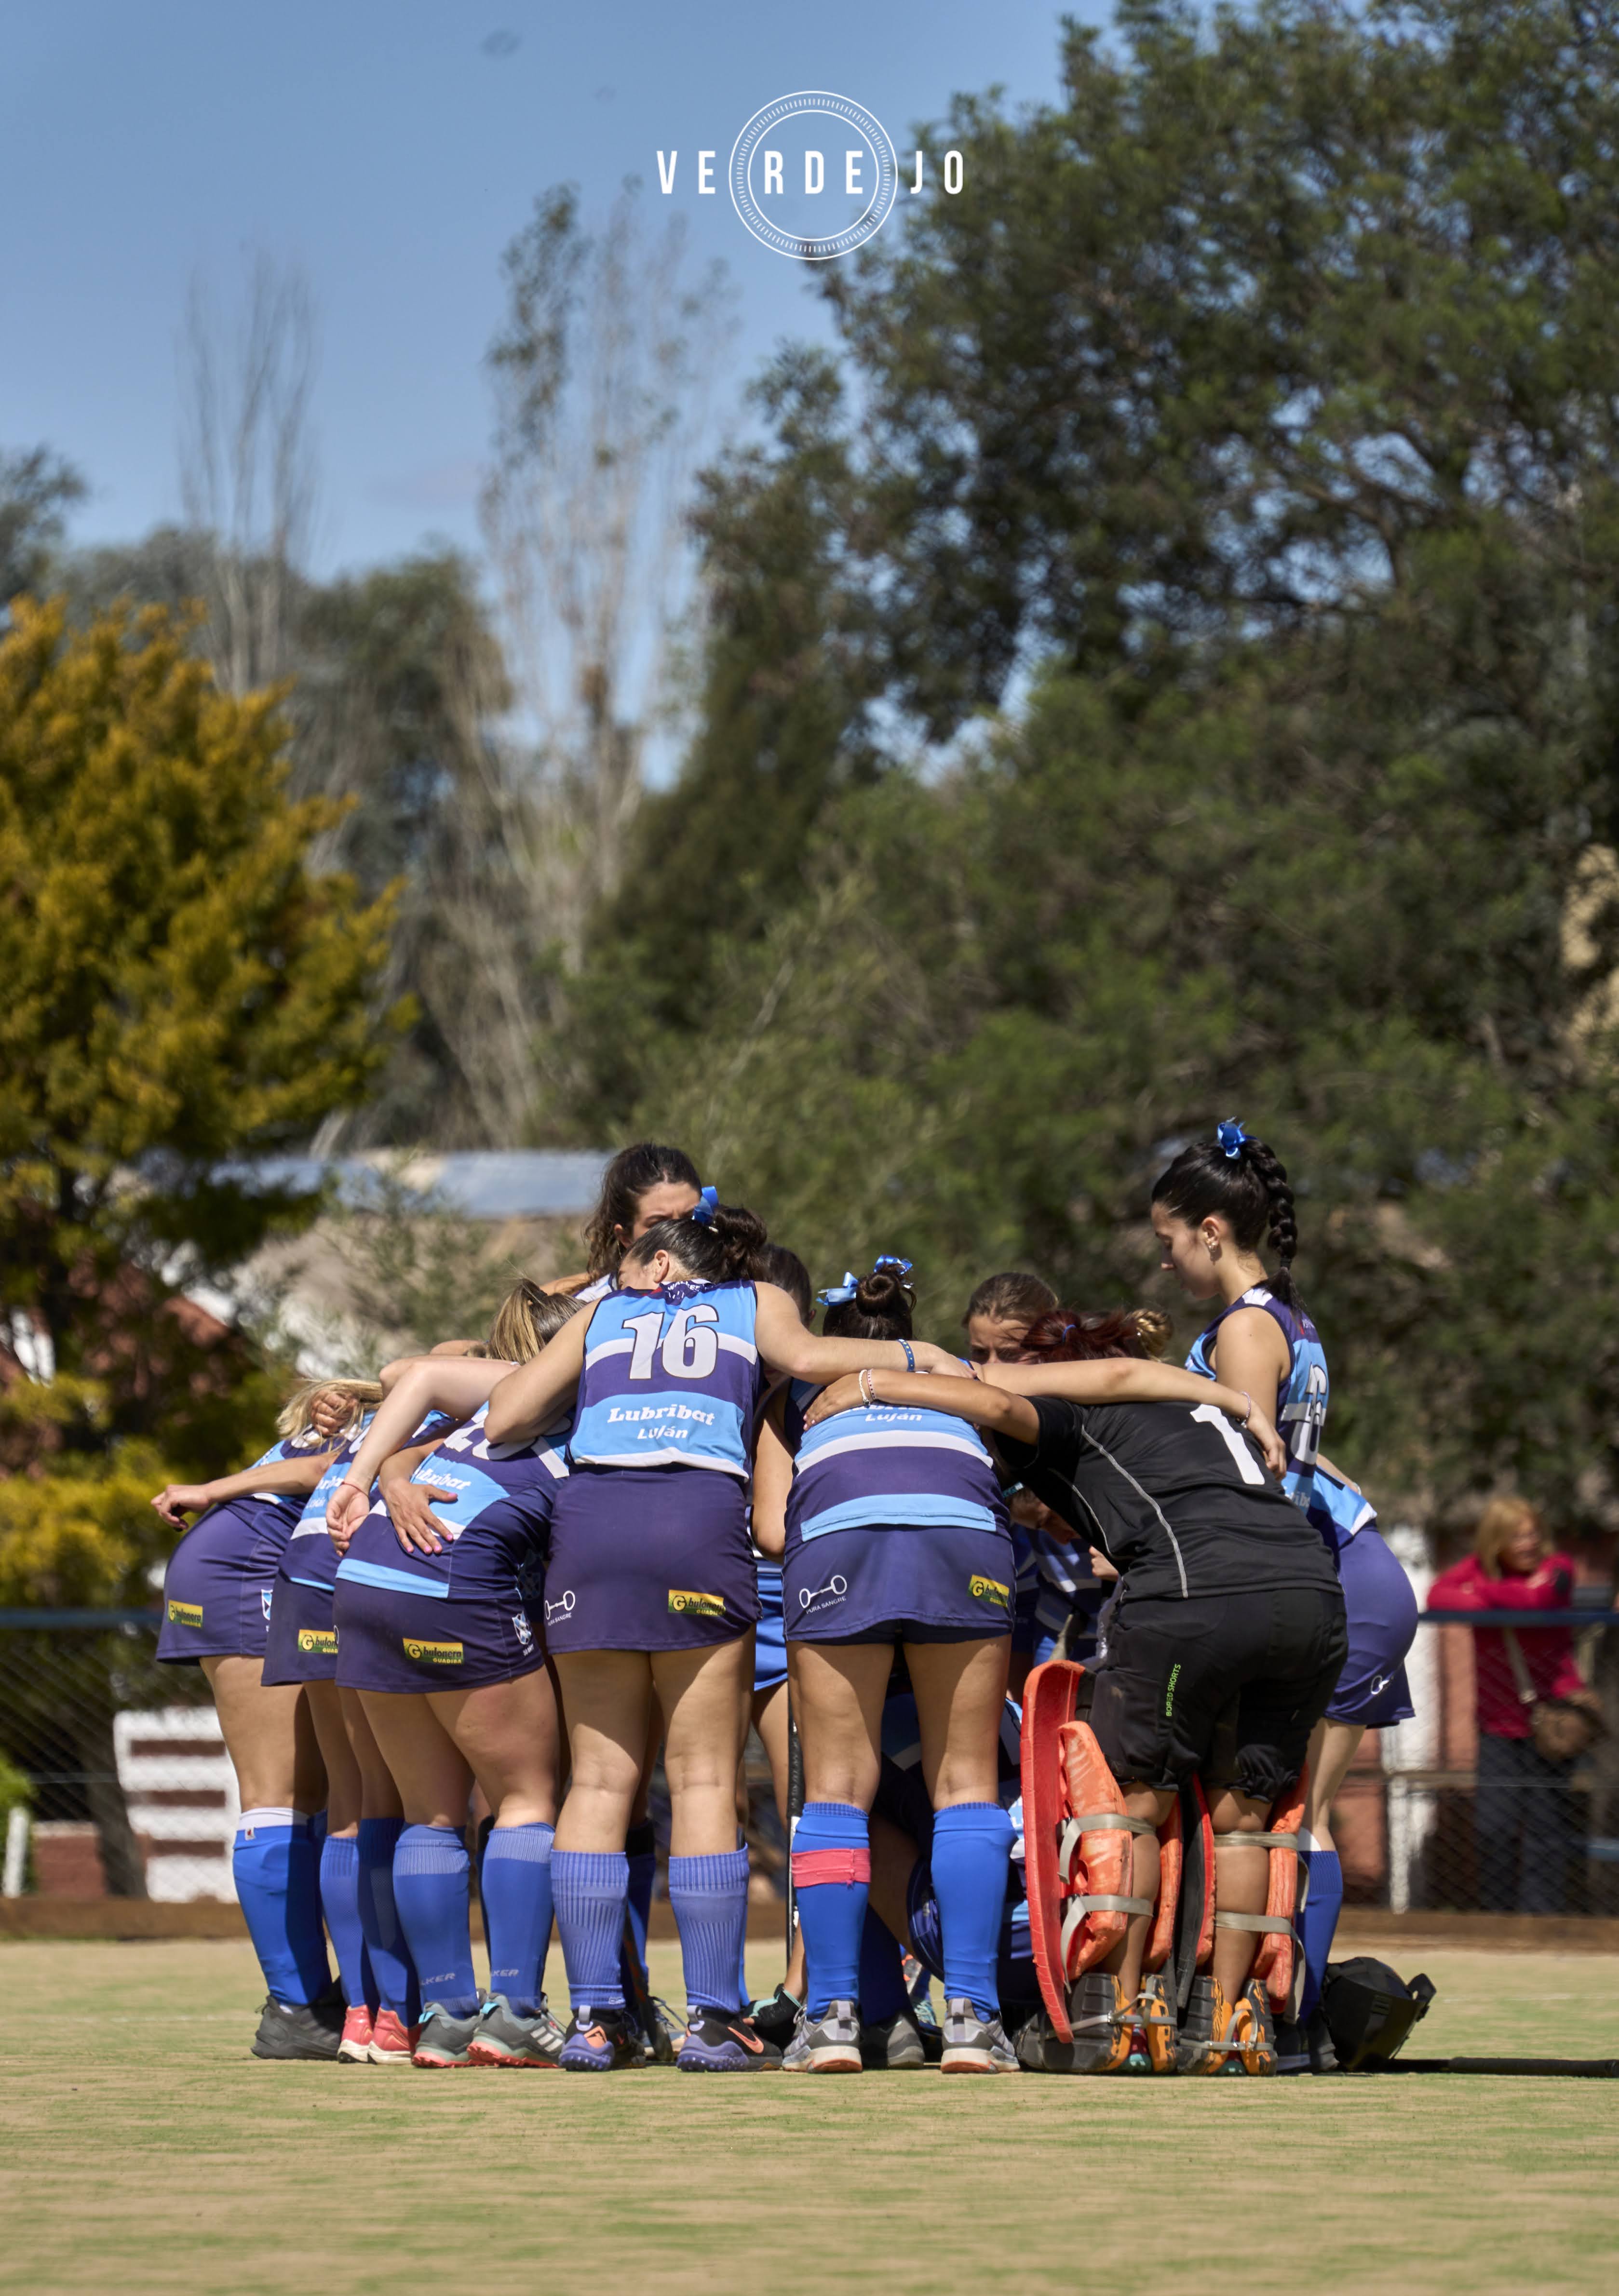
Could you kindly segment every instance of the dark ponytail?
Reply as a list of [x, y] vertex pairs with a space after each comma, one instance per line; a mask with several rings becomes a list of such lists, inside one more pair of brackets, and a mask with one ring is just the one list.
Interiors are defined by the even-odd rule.
[[1219, 1127], [1214, 1139], [1196, 1142], [1183, 1149], [1155, 1184], [1151, 1201], [1191, 1225], [1211, 1215], [1222, 1215], [1230, 1226], [1234, 1242], [1244, 1251], [1255, 1252], [1267, 1242], [1276, 1267], [1269, 1283], [1277, 1297], [1297, 1314], [1303, 1307], [1291, 1271], [1299, 1242], [1294, 1196], [1285, 1167], [1268, 1144], [1246, 1135], [1234, 1119]]
[[[700, 1201], [694, 1214], [655, 1221], [624, 1254], [624, 1261], [645, 1265], [660, 1250], [665, 1251], [690, 1276], [707, 1283], [769, 1279], [760, 1257], [768, 1240], [764, 1224], [747, 1209], [717, 1204], [710, 1207]], [[695, 1216], [707, 1210], [706, 1221]]]
[[916, 1295], [897, 1261], [887, 1261], [856, 1281], [852, 1300], [828, 1300], [823, 1320], [824, 1335], [875, 1341], [908, 1340], [912, 1337]]

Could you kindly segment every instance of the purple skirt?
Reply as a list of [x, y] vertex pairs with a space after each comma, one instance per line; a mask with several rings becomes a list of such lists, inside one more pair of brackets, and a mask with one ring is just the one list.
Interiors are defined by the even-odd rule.
[[514, 1585], [506, 1601], [488, 1595], [440, 1596], [340, 1577], [336, 1587], [335, 1614], [340, 1652], [336, 1679], [344, 1687], [377, 1693], [418, 1694], [433, 1690], [470, 1688], [508, 1681], [543, 1667], [546, 1655]]
[[1379, 1533], [1369, 1526], [1355, 1534], [1339, 1551], [1339, 1568], [1346, 1614], [1349, 1652], [1327, 1710], [1327, 1720], [1381, 1729], [1413, 1717], [1404, 1662], [1418, 1631], [1418, 1603], [1409, 1578]]
[[786, 1640], [831, 1643], [976, 1640], [1012, 1634], [1015, 1601], [1015, 1559], [1010, 1532], [956, 1526], [874, 1527], [831, 1531], [807, 1541], [790, 1531], [784, 1560], [783, 1595]]
[[338, 1646], [331, 1589], [308, 1586], [281, 1574], [275, 1582], [262, 1680], [267, 1686], [335, 1680]]
[[273, 1588], [295, 1517], [284, 1509], [252, 1501], [238, 1505], [226, 1504], [210, 1508], [197, 1520], [170, 1556], [165, 1573], [163, 1620], [156, 1653], [160, 1663], [196, 1664], [208, 1655], [265, 1655]]
[[573, 1469], [556, 1494], [545, 1577], [544, 1641], [553, 1656], [602, 1648], [650, 1652], [710, 1646], [736, 1640], [754, 1627], [760, 1612], [748, 1529], [745, 1487], [734, 1476], [703, 1469], [677, 1466], [643, 1469]]

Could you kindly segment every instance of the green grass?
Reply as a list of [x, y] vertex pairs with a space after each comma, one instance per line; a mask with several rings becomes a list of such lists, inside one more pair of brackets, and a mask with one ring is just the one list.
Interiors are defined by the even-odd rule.
[[[775, 2078], [697, 2079], [656, 2070], [598, 2080], [544, 2072], [458, 2076], [258, 2062], [246, 2054], [260, 1995], [243, 1945], [14, 1943], [0, 1946], [0, 2126], [4, 2131], [0, 2287], [45, 2291], [297, 2291], [317, 2296], [457, 2284], [482, 2290], [693, 2292], [982, 2289], [1122, 2292], [1598, 2290], [1617, 2281], [1619, 2083], [1443, 2079], [1168, 2082], [1034, 2079], [947, 2082], [933, 2073], [838, 2081]], [[1425, 1957], [1441, 1995], [1419, 2036], [1422, 2053], [1619, 2054], [1619, 1964], [1602, 1957], [1449, 1953]], [[655, 1948], [655, 1980], [676, 1993], [675, 1954]]]

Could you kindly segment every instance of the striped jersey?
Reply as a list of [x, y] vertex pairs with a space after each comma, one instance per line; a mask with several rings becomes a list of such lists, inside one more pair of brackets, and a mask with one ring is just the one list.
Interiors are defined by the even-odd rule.
[[[442, 1552], [426, 1554], [402, 1547], [383, 1501], [378, 1496], [357, 1529], [336, 1574], [341, 1579], [441, 1598], [473, 1587], [484, 1592], [507, 1588], [544, 1544], [557, 1489], [569, 1473], [564, 1454], [565, 1431], [546, 1433], [526, 1443], [490, 1444], [484, 1431], [487, 1403], [464, 1424], [454, 1425], [436, 1451], [415, 1469], [410, 1480], [452, 1495], [431, 1502], [433, 1512], [444, 1527]], [[427, 1439], [425, 1428], [413, 1440]]]
[[684, 1280], [653, 1292], [617, 1291], [598, 1300], [589, 1324], [568, 1456], [571, 1464], [610, 1468], [686, 1466], [727, 1473], [745, 1481], [751, 1474], [753, 1424], [760, 1380], [754, 1326], [758, 1297], [751, 1281], [708, 1284]]
[[975, 1431], [965, 1420], [942, 1413], [878, 1404], [842, 1412], [801, 1432], [787, 1513], [788, 1533], [807, 1540], [840, 1529], [869, 1527], [963, 1527], [991, 1531], [1007, 1529], [1006, 1509], [988, 1453]]

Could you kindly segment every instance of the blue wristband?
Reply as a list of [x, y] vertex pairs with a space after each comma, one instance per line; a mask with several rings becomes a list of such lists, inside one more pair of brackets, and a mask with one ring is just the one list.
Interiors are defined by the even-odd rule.
[[914, 1353], [909, 1342], [902, 1339], [899, 1342], [902, 1348], [905, 1355], [908, 1371], [914, 1374], [916, 1367]]

